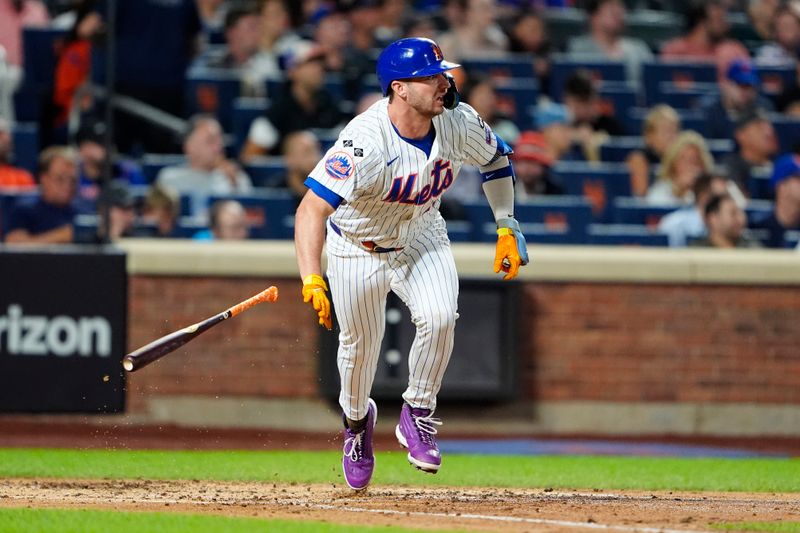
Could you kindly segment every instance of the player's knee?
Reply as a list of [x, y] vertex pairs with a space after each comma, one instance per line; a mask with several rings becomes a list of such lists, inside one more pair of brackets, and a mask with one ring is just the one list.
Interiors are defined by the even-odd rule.
[[356, 366], [363, 364], [364, 360], [380, 352], [382, 336], [377, 336], [373, 338], [368, 338], [365, 336], [362, 335], [358, 336], [348, 336], [340, 337], [339, 351], [337, 352], [338, 360], [345, 364]]
[[418, 328], [428, 329], [435, 333], [440, 332], [446, 332], [451, 330], [455, 327], [455, 323], [459, 315], [454, 309], [441, 309], [428, 313], [424, 314], [418, 324]]

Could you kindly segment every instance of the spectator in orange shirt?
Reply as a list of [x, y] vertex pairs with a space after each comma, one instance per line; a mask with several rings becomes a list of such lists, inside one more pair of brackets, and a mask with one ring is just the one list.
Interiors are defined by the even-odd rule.
[[7, 121], [0, 117], [0, 189], [7, 188], [30, 189], [36, 186], [33, 176], [27, 170], [11, 165], [11, 158], [13, 151], [13, 140], [10, 127]]
[[91, 45], [92, 39], [102, 27], [102, 20], [99, 14], [93, 10], [93, 2], [86, 2], [81, 5], [74, 25], [66, 39], [63, 50], [58, 59], [55, 72], [55, 83], [53, 100], [57, 111], [55, 126], [62, 126], [67, 122], [75, 94], [88, 78], [91, 67]]

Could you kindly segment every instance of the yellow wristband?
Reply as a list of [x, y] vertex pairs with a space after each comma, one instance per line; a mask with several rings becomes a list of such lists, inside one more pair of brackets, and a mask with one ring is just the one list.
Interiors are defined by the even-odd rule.
[[498, 228], [497, 230], [497, 234], [498, 236], [509, 235], [513, 235], [513, 231], [509, 228]]
[[311, 274], [303, 278], [303, 285], [317, 285], [323, 287], [327, 291], [329, 290], [327, 285], [323, 278], [318, 274]]

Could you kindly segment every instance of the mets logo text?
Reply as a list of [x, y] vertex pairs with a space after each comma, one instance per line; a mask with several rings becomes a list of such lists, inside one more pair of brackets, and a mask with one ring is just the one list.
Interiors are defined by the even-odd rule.
[[439, 46], [434, 44], [433, 46], [432, 44], [432, 50], [436, 61], [442, 61], [443, 59], [443, 55]]
[[349, 178], [353, 174], [354, 168], [354, 163], [350, 155], [345, 152], [337, 152], [328, 157], [325, 163], [325, 170], [332, 178], [342, 180]]

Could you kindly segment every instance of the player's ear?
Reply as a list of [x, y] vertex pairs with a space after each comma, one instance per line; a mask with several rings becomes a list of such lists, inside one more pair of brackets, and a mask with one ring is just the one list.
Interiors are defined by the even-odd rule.
[[394, 93], [399, 97], [405, 99], [407, 92], [407, 87], [406, 83], [400, 80], [393, 80], [390, 85]]

